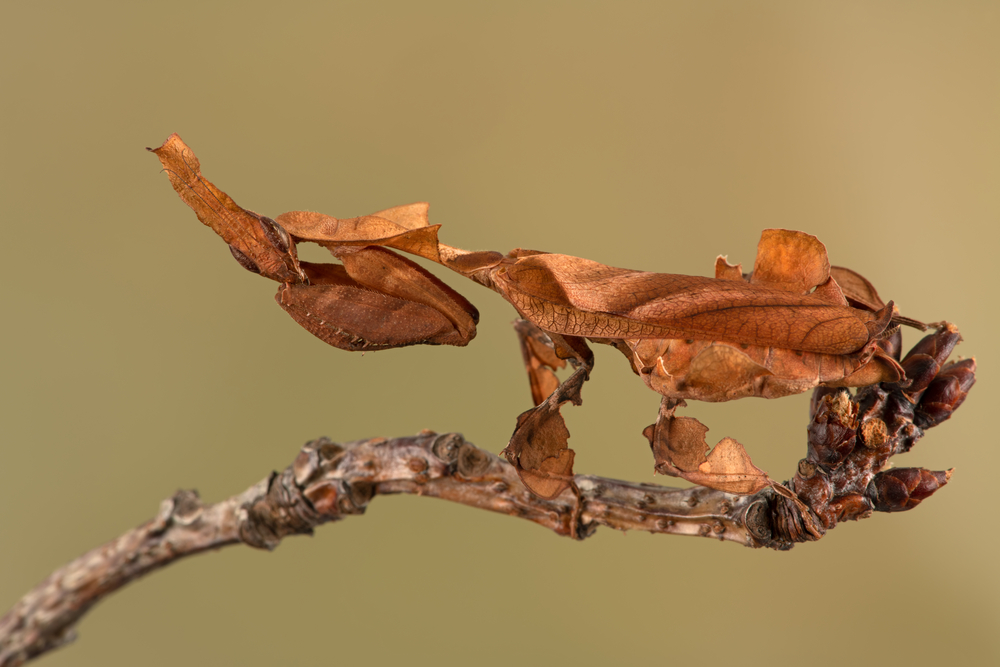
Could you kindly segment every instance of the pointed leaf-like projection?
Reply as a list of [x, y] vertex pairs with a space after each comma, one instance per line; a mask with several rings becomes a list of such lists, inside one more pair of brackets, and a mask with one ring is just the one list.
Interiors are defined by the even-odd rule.
[[742, 264], [733, 265], [728, 262], [727, 257], [721, 255], [717, 257], [715, 267], [715, 278], [721, 280], [732, 280], [743, 281]]
[[299, 267], [294, 248], [284, 229], [273, 220], [242, 208], [231, 198], [201, 175], [199, 160], [177, 134], [172, 134], [158, 149], [149, 148], [160, 160], [174, 189], [185, 203], [194, 210], [199, 220], [214, 230], [230, 247], [237, 260], [247, 269], [277, 281], [287, 283], [301, 283], [306, 279]]

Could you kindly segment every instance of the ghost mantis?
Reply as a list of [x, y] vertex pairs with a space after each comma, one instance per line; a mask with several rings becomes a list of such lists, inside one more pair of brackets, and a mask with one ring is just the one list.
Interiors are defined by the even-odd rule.
[[[508, 252], [466, 251], [438, 241], [439, 225], [429, 225], [427, 203], [400, 206], [350, 220], [302, 210], [285, 213], [273, 220], [242, 208], [202, 176], [195, 155], [175, 133], [154, 150], [179, 195], [227, 244], [242, 267], [280, 283], [275, 301], [300, 325], [330, 345], [350, 351], [380, 350], [420, 344], [465, 346], [475, 337], [479, 313], [469, 301], [397, 250], [429, 260], [499, 293], [523, 318], [516, 324], [535, 407], [521, 414], [504, 454], [535, 495], [551, 499], [572, 486], [574, 453], [567, 445], [569, 434], [559, 411], [563, 402], [581, 403], [581, 389], [595, 365], [590, 343], [609, 345], [620, 351], [647, 386], [663, 396], [657, 421], [645, 429], [659, 472], [732, 493], [749, 494], [770, 486], [787, 495], [792, 494], [753, 465], [743, 446], [727, 437], [710, 450], [703, 437], [707, 428], [695, 419], [674, 415], [686, 400], [725, 401], [751, 396], [776, 398], [817, 388], [862, 387], [879, 383], [904, 383], [919, 363], [899, 359], [899, 325], [926, 326], [899, 314], [892, 302], [884, 303], [871, 283], [853, 270], [830, 265], [823, 243], [807, 233], [776, 229], [764, 230], [751, 273], [719, 256], [713, 278], [618, 269], [588, 259], [523, 249]], [[298, 261], [295, 245], [306, 241], [326, 247], [339, 264]], [[937, 325], [948, 342], [939, 367], [960, 338], [952, 325]], [[561, 383], [554, 372], [568, 362], [576, 369]]]

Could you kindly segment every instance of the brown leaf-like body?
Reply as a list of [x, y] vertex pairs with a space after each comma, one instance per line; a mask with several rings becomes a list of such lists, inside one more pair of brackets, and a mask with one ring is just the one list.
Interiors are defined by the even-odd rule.
[[272, 220], [242, 208], [231, 198], [201, 175], [199, 160], [177, 134], [172, 134], [158, 149], [148, 149], [158, 157], [174, 189], [185, 203], [194, 210], [199, 220], [214, 230], [233, 250], [237, 258], [245, 267], [273, 280], [286, 283], [300, 283], [306, 280], [299, 268], [294, 246], [289, 241], [283, 229]]
[[[753, 465], [741, 444], [727, 437], [709, 453], [701, 423], [672, 414], [683, 399], [725, 401], [750, 396], [775, 398], [819, 387], [855, 387], [903, 381], [912, 406], [927, 391], [918, 415], [930, 425], [946, 418], [968, 391], [975, 364], [940, 370], [958, 336], [956, 331], [940, 331], [899, 363], [900, 338], [893, 324], [925, 325], [898, 315], [892, 302], [885, 303], [868, 280], [850, 269], [830, 265], [824, 245], [810, 234], [774, 228], [763, 232], [751, 275], [719, 256], [714, 278], [646, 272], [612, 267], [578, 257], [518, 249], [505, 256], [493, 251], [469, 252], [439, 243], [438, 226], [429, 224], [427, 203], [416, 203], [346, 220], [302, 210], [282, 214], [276, 222], [242, 209], [200, 175], [198, 160], [175, 134], [156, 152], [181, 197], [230, 244], [234, 256], [246, 268], [285, 283], [276, 299], [297, 322], [328, 343], [349, 350], [382, 349], [422, 343], [464, 345], [475, 336], [478, 312], [466, 299], [419, 266], [388, 249], [393, 248], [437, 262], [499, 292], [526, 320], [517, 325], [535, 408], [522, 414], [505, 453], [532, 492], [550, 498], [569, 487], [574, 457], [559, 409], [562, 402], [580, 403], [580, 390], [594, 363], [587, 341], [610, 344], [620, 350], [649, 387], [664, 396], [660, 418], [647, 432], [660, 471], [732, 493], [753, 493], [767, 486], [797, 502], [794, 495]], [[297, 264], [294, 243], [306, 241], [326, 246], [344, 265]], [[825, 454], [807, 465], [834, 466], [851, 450], [849, 439], [823, 444]], [[854, 515], [866, 505], [863, 496], [853, 491], [842, 498], [843, 516]], [[870, 428], [862, 433], [869, 457], [888, 457], [875, 443], [878, 434]], [[553, 372], [569, 358], [579, 370], [561, 385]]]

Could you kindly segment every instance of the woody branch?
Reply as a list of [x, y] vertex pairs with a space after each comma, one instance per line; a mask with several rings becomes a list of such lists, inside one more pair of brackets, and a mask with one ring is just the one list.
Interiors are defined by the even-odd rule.
[[340, 445], [324, 438], [305, 444], [291, 465], [218, 504], [204, 505], [195, 491], [180, 491], [163, 502], [155, 518], [65, 565], [25, 595], [0, 621], [0, 667], [17, 666], [75, 639], [75, 625], [97, 602], [135, 579], [188, 556], [236, 543], [271, 550], [287, 535], [310, 534], [318, 525], [363, 513], [374, 496], [404, 493], [435, 497], [532, 521], [564, 536], [582, 540], [599, 527], [709, 537], [755, 547], [786, 549], [798, 542], [816, 540], [841, 521], [869, 517], [873, 511], [900, 511], [912, 508], [948, 481], [950, 473], [911, 468], [884, 469], [892, 455], [908, 451], [926, 429], [943, 421], [960, 405], [974, 382], [975, 363], [972, 358], [942, 366], [941, 343], [957, 340], [957, 331], [947, 327], [923, 340], [909, 356], [925, 364], [919, 392], [891, 386], [870, 386], [852, 397], [845, 391], [822, 390], [815, 394], [806, 455], [788, 486], [796, 495], [789, 499], [770, 489], [746, 497], [701, 487], [681, 489], [576, 474], [570, 488], [553, 499], [541, 499], [526, 490], [512, 465], [466, 441], [461, 435], [425, 432], [413, 437], [369, 439]]

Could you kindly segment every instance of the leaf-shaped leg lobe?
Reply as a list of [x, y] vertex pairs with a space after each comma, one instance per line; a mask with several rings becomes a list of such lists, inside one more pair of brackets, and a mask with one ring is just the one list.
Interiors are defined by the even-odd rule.
[[578, 405], [582, 402], [580, 390], [587, 377], [586, 369], [580, 367], [542, 403], [520, 415], [514, 432], [509, 443], [502, 453], [515, 468], [521, 480], [532, 494], [548, 499], [555, 497], [571, 486], [573, 478], [574, 451], [568, 448], [569, 431], [560, 413], [561, 404], [568, 401]]
[[[563, 358], [574, 358], [578, 365], [577, 370], [554, 390], [546, 399], [518, 417], [514, 433], [502, 453], [515, 468], [521, 480], [532, 493], [543, 498], [553, 498], [572, 486], [575, 452], [568, 448], [569, 432], [560, 413], [560, 406], [567, 401], [579, 406], [582, 402], [581, 390], [593, 366], [593, 356], [585, 340], [558, 336], [550, 340], [552, 356], [542, 353], [547, 361], [557, 362]], [[522, 328], [527, 334], [542, 333], [529, 323]], [[536, 340], [541, 347], [549, 344], [540, 335]], [[524, 342], [522, 329], [518, 329]], [[533, 397], [537, 395], [533, 384]]]
[[649, 441], [655, 460], [655, 469], [660, 473], [680, 477], [693, 483], [734, 494], [752, 494], [776, 484], [766, 473], [753, 465], [748, 454], [740, 443], [728, 437], [721, 440], [709, 453], [705, 438], [708, 428], [694, 418], [675, 416], [675, 409], [685, 405], [684, 401], [664, 397], [661, 402], [660, 412], [656, 423], [646, 428], [643, 433]]

